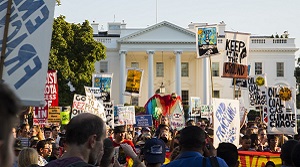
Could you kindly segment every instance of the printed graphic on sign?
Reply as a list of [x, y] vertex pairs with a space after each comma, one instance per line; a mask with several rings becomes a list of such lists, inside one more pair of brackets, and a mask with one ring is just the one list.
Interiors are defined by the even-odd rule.
[[61, 109], [60, 115], [61, 121], [61, 125], [67, 125], [69, 123], [70, 119], [70, 115], [71, 107], [69, 106], [62, 106]]
[[222, 142], [227, 142], [232, 143], [238, 147], [239, 145], [239, 134], [240, 128], [239, 107], [239, 101], [237, 100], [222, 99], [218, 99], [214, 98], [213, 101], [214, 124], [214, 146], [216, 147]]
[[143, 71], [142, 69], [128, 68], [127, 71], [127, 77], [126, 82], [125, 95], [135, 96], [139, 96], [141, 88], [142, 82]]
[[37, 0], [39, 1], [25, 0], [19, 1], [13, 0], [11, 9], [10, 18], [8, 25], [5, 25], [8, 4], [8, 0], [0, 0], [0, 16], [1, 20], [0, 33], [0, 50], [2, 50], [4, 33], [6, 26], [8, 27], [5, 58], [4, 62], [3, 77], [4, 82], [8, 84], [15, 92], [20, 99], [27, 102], [26, 105], [31, 106], [39, 106], [43, 104], [44, 100], [44, 80], [46, 77], [48, 66], [49, 55], [54, 14], [55, 1], [51, 0]]
[[200, 116], [201, 112], [200, 114], [201, 107], [200, 109], [201, 101], [200, 97], [190, 97], [190, 111], [189, 111], [191, 116]]
[[[297, 130], [297, 124], [296, 107], [295, 98], [286, 101], [281, 98], [280, 95], [280, 90], [284, 89], [284, 87], [268, 87], [267, 89], [267, 93], [268, 123], [267, 130], [268, 134], [287, 134], [292, 135], [296, 134]], [[293, 97], [295, 97], [295, 90], [290, 87], [286, 87], [294, 94]]]
[[136, 116], [136, 125], [134, 126], [139, 127], [152, 127], [152, 116], [150, 115], [139, 115], [141, 116]]
[[[93, 74], [92, 77], [93, 77], [92, 82], [93, 80], [93, 87], [97, 87], [100, 88], [100, 98], [101, 100], [102, 98], [103, 102], [110, 102], [111, 95], [111, 91], [112, 81], [113, 74]], [[99, 98], [98, 96], [94, 96], [98, 99]]]
[[201, 58], [218, 53], [217, 44], [217, 34], [216, 27], [207, 27], [203, 28], [198, 27], [197, 30], [196, 42], [197, 46], [197, 52], [198, 58]]
[[133, 106], [125, 106], [123, 107], [117, 107], [118, 117], [118, 123], [116, 124], [121, 125], [132, 125], [136, 124], [135, 115], [135, 107]]
[[184, 113], [181, 105], [179, 101], [178, 101], [172, 106], [171, 110], [173, 111], [170, 115], [170, 124], [172, 129], [175, 129], [179, 131], [180, 130], [184, 128], [185, 126], [185, 122]]

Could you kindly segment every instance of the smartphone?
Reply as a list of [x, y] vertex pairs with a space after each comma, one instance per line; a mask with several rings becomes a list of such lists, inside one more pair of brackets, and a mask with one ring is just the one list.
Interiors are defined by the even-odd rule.
[[125, 164], [126, 162], [126, 155], [124, 151], [121, 146], [119, 148], [118, 161], [120, 164]]

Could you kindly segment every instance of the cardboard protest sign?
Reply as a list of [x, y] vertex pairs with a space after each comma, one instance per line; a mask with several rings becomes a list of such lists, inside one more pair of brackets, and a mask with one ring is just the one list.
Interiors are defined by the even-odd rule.
[[176, 103], [171, 107], [171, 111], [173, 111], [170, 115], [170, 125], [172, 129], [175, 129], [179, 131], [180, 130], [184, 128], [185, 126], [185, 122], [184, 113], [181, 103], [180, 105], [180, 101], [176, 101]]
[[61, 125], [67, 125], [69, 123], [70, 119], [70, 115], [71, 107], [69, 106], [64, 106], [62, 107], [61, 108], [60, 116], [61, 120]]
[[104, 110], [106, 117], [106, 124], [110, 126], [110, 128], [112, 128], [113, 130], [114, 126], [114, 106], [113, 101], [109, 102], [103, 102]]
[[140, 116], [136, 116], [136, 125], [134, 126], [139, 127], [152, 127], [153, 122], [152, 119], [152, 115], [138, 115]]
[[57, 124], [59, 125], [61, 120], [60, 117], [60, 111], [61, 113], [60, 108], [59, 106], [50, 106], [48, 110], [48, 117], [47, 121], [48, 120], [47, 122], [50, 124]]
[[239, 107], [239, 101], [237, 100], [221, 99], [213, 98], [213, 104], [214, 124], [214, 147], [218, 147], [219, 143], [223, 142], [227, 142], [232, 143], [238, 147], [239, 146], [240, 128]]
[[267, 90], [267, 100], [268, 116], [267, 133], [270, 134], [285, 134], [292, 135], [296, 134], [297, 130], [297, 117], [296, 112], [295, 93], [295, 89], [291, 87], [281, 87], [277, 86], [279, 87], [268, 87]]
[[217, 47], [217, 32], [216, 27], [196, 27], [197, 33], [196, 37], [197, 51], [197, 58], [201, 58], [218, 53], [219, 53]]
[[117, 124], [119, 125], [117, 126], [124, 125], [132, 125], [136, 124], [135, 115], [135, 107], [133, 106], [117, 106], [118, 120]]
[[201, 105], [200, 108], [201, 114], [201, 118], [210, 118], [212, 115], [213, 110], [213, 106], [211, 105]]
[[[101, 100], [102, 98], [103, 102], [107, 102], [111, 101], [111, 94], [112, 82], [113, 74], [106, 74], [102, 73], [100, 74], [93, 74], [92, 77], [92, 83], [93, 87], [97, 87], [100, 88], [100, 98]], [[96, 98], [98, 99], [98, 97], [96, 94]]]
[[[44, 81], [46, 78], [48, 67], [49, 55], [54, 14], [55, 0], [37, 0], [39, 1], [25, 0], [20, 1], [16, 0], [12, 0], [11, 13], [9, 13], [10, 19], [6, 22], [5, 16], [7, 15], [8, 4], [8, 0], [0, 0], [0, 16], [1, 20], [0, 33], [0, 50], [5, 49], [5, 55], [3, 74], [3, 81], [8, 84], [21, 100], [23, 106], [44, 106], [44, 92], [45, 88]], [[3, 45], [5, 30], [7, 26], [8, 30], [6, 43]]]
[[134, 96], [139, 96], [139, 95], [141, 92], [142, 81], [143, 75], [143, 71], [142, 69], [132, 68], [127, 68], [126, 86], [125, 91], [125, 95]]
[[86, 96], [77, 94], [74, 94], [72, 109], [71, 114], [71, 119], [79, 114], [84, 112], [86, 103], [85, 100], [86, 102]]
[[90, 95], [95, 96], [93, 97], [100, 101], [102, 101], [101, 96], [101, 92], [99, 87], [93, 87], [83, 86], [85, 87], [85, 91], [86, 95]]
[[249, 44], [250, 34], [248, 33], [233, 32], [225, 31], [225, 36], [226, 40], [225, 47], [225, 58], [223, 68], [223, 73], [222, 77], [233, 78], [237, 78], [246, 79], [248, 75], [248, 68], [247, 59], [249, 55]]
[[190, 97], [189, 106], [190, 106], [189, 109], [189, 115], [194, 116], [200, 116], [200, 109], [201, 101], [200, 97]]
[[267, 101], [266, 94], [267, 94], [266, 89], [267, 84], [266, 75], [264, 74], [261, 75], [249, 76], [248, 80], [248, 84], [249, 100], [250, 107], [263, 106], [267, 105]]

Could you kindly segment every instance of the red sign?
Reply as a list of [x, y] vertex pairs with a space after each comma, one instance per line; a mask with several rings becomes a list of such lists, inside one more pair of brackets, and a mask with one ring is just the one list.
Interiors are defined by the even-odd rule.
[[40, 124], [38, 125], [44, 124], [42, 125], [46, 124], [48, 117], [48, 110], [49, 106], [58, 106], [58, 88], [57, 75], [57, 71], [55, 70], [48, 70], [45, 87], [44, 92], [44, 96], [46, 105], [43, 107], [35, 107], [34, 110], [34, 119], [33, 121], [34, 125], [35, 125]]

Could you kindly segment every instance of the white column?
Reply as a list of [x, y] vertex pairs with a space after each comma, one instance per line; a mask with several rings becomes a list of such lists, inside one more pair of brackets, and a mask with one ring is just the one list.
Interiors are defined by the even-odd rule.
[[124, 104], [125, 102], [125, 98], [123, 94], [125, 90], [126, 74], [126, 57], [127, 51], [123, 50], [121, 50], [119, 51], [120, 59], [120, 89], [119, 98], [120, 104]]
[[148, 98], [152, 97], [154, 94], [154, 76], [153, 63], [154, 65], [153, 61], [153, 58], [155, 51], [151, 50], [147, 50], [147, 52], [146, 52], [148, 55]]
[[203, 89], [202, 87], [203, 93], [203, 104], [210, 105], [209, 100], [210, 96], [209, 98], [209, 89], [210, 91], [209, 86], [209, 76], [208, 72], [210, 71], [209, 68], [209, 62], [208, 57], [202, 59], [203, 61], [203, 77], [199, 83], [203, 82]]
[[174, 52], [175, 56], [176, 54], [176, 72], [175, 76], [176, 84], [176, 94], [181, 97], [182, 93], [181, 95], [181, 57], [182, 51], [178, 50], [177, 50], [175, 51]]

